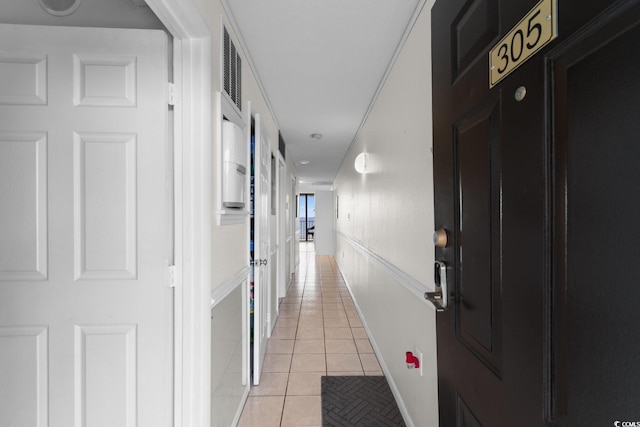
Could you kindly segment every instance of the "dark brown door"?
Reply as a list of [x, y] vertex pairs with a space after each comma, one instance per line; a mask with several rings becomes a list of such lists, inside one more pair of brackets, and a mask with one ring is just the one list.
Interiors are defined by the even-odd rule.
[[440, 426], [608, 426], [620, 421], [640, 422], [640, 361], [640, 228], [637, 219], [640, 206], [640, 100], [640, 10], [639, 1], [558, 1], [558, 38], [489, 90], [488, 52], [538, 1], [438, 0], [432, 11], [434, 128], [435, 226], [448, 231], [448, 245], [436, 250], [436, 260], [446, 263], [450, 306], [437, 316]]

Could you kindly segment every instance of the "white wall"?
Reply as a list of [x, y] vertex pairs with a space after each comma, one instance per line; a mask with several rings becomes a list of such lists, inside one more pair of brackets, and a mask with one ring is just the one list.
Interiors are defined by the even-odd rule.
[[[211, 285], [212, 295], [223, 295], [224, 301], [215, 310], [214, 325], [228, 325], [234, 331], [225, 333], [224, 339], [216, 338], [215, 328], [212, 345], [212, 362], [222, 361], [223, 366], [212, 366], [212, 397], [217, 405], [213, 407], [212, 418], [212, 425], [217, 425], [222, 420], [232, 419], [231, 414], [239, 414], [247, 394], [238, 398], [238, 389], [248, 391], [247, 385], [243, 386], [237, 371], [237, 360], [238, 339], [242, 339], [237, 323], [242, 303], [237, 297], [237, 288], [231, 293], [225, 296], [225, 289], [235, 284], [247, 268], [249, 261], [249, 249], [248, 216], [241, 224], [219, 225], [217, 219], [218, 187], [214, 184], [212, 198], [214, 205], [211, 213], [212, 229], [212, 281]], [[226, 26], [236, 47], [240, 52], [242, 63], [243, 94], [242, 118], [247, 121], [247, 110], [251, 110], [252, 115], [259, 114], [265, 131], [271, 143], [271, 152], [276, 153], [278, 149], [278, 128], [256, 78], [249, 65], [249, 61], [242, 49], [239, 38], [220, 0], [192, 0], [210, 30], [212, 55], [212, 99], [217, 99], [217, 92], [222, 92], [221, 75], [221, 47], [222, 23]], [[213, 119], [214, 147], [212, 161], [214, 179], [218, 176], [219, 162], [217, 147], [221, 142], [219, 138], [222, 133], [217, 129], [218, 119]], [[295, 167], [291, 160], [286, 160], [288, 173], [296, 174]], [[272, 217], [272, 242], [275, 242], [276, 220]], [[216, 105], [212, 106], [214, 118], [222, 114]], [[216, 390], [229, 394], [225, 397], [216, 394]], [[247, 286], [244, 281], [238, 286]], [[229, 359], [234, 363], [224, 363]], [[230, 359], [231, 354], [236, 355]]]
[[242, 340], [243, 318], [243, 311], [238, 309], [243, 300], [242, 288], [238, 287], [211, 311], [211, 337], [215, 349], [212, 353], [211, 368], [211, 379], [212, 383], [211, 398], [211, 427], [229, 427], [237, 415], [239, 406], [243, 403], [242, 399], [246, 388], [242, 385], [243, 371], [243, 345]]
[[[214, 185], [212, 198], [214, 204], [211, 216], [213, 224], [212, 231], [212, 290], [216, 289], [230, 277], [245, 267], [248, 263], [249, 255], [247, 222], [229, 225], [217, 225], [217, 213], [218, 187]], [[221, 82], [221, 50], [222, 22], [226, 25], [237, 48], [239, 43], [234, 31], [226, 16], [220, 1], [193, 0], [200, 13], [210, 29], [211, 36], [212, 62], [211, 68], [212, 74], [212, 99], [217, 99], [217, 93], [222, 91]], [[244, 66], [242, 75], [243, 83], [243, 101], [242, 116], [245, 120], [250, 101], [253, 113], [260, 113], [266, 125], [269, 136], [273, 142], [275, 132], [274, 125], [266, 108], [260, 106], [265, 104], [260, 91], [256, 89], [255, 79], [249, 67]], [[218, 152], [216, 147], [221, 143], [219, 139], [220, 132], [216, 127], [218, 120], [214, 119], [212, 132], [214, 136], [213, 164], [213, 178], [218, 177], [219, 163]], [[213, 109], [214, 118], [222, 114], [214, 104]], [[241, 53], [243, 64], [247, 64], [246, 57]]]
[[[417, 20], [397, 60], [348, 154], [334, 183], [334, 190], [339, 199], [339, 216], [336, 221], [337, 235], [336, 259], [354, 296], [384, 369], [397, 393], [409, 422], [417, 426], [434, 426], [438, 425], [435, 311], [423, 298], [423, 292], [432, 288], [434, 250], [431, 241], [433, 218], [430, 34], [430, 10], [426, 5]], [[423, 377], [415, 370], [407, 370], [404, 358], [406, 351], [414, 351], [417, 346], [423, 353]], [[354, 169], [354, 159], [360, 151], [368, 153], [368, 174], [359, 174]]]
[[315, 249], [317, 255], [335, 255], [335, 238], [334, 219], [335, 215], [334, 204], [334, 191], [315, 191], [315, 231], [314, 235]]

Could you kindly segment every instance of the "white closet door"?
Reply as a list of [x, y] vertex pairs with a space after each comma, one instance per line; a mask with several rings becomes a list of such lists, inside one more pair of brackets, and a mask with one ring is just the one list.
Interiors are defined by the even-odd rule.
[[173, 291], [168, 287], [167, 262], [170, 240], [168, 179], [167, 94], [168, 40], [163, 31], [0, 25], [0, 264], [0, 424], [9, 426], [94, 427], [172, 426], [173, 416]]
[[270, 145], [265, 132], [261, 126], [260, 115], [256, 113], [255, 126], [256, 130], [255, 141], [255, 204], [254, 218], [255, 222], [254, 237], [254, 327], [253, 384], [258, 386], [269, 333], [269, 303], [271, 298], [270, 285], [270, 266], [268, 262], [270, 254]]

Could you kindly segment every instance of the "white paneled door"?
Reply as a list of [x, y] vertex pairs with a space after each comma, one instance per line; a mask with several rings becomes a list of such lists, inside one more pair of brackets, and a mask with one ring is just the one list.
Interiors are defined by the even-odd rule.
[[77, 427], [159, 427], [173, 425], [173, 293], [168, 281], [167, 269], [171, 248], [170, 183], [167, 123], [168, 39], [163, 31], [0, 25], [0, 426]]
[[254, 241], [254, 329], [253, 337], [254, 343], [253, 352], [253, 384], [258, 386], [260, 379], [268, 337], [270, 332], [269, 321], [269, 311], [271, 298], [270, 277], [270, 184], [270, 144], [266, 133], [262, 127], [259, 114], [256, 114], [255, 125], [256, 130], [255, 141], [255, 207], [254, 216], [255, 220]]

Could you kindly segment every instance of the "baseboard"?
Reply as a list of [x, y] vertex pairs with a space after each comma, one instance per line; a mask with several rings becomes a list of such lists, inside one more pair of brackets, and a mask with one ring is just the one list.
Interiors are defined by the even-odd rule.
[[415, 426], [399, 391], [391, 374], [382, 356], [382, 354], [374, 338], [373, 337], [352, 290], [348, 280], [342, 270], [339, 264], [337, 264], [339, 271], [344, 280], [351, 297], [370, 342], [376, 356], [389, 385], [407, 427], [415, 427]]
[[236, 427], [238, 424], [241, 416], [245, 405], [249, 395], [250, 390], [250, 386], [248, 382], [245, 389], [245, 390], [241, 399], [241, 403], [238, 408], [232, 422], [231, 426]]

